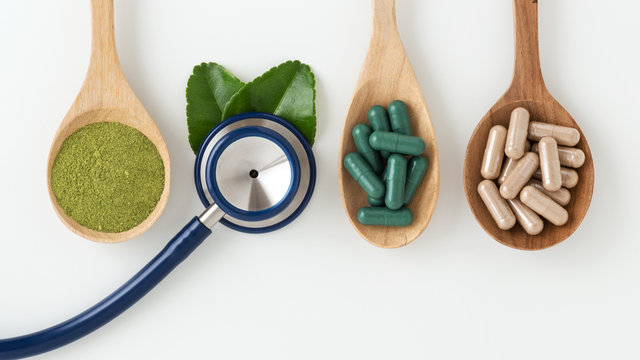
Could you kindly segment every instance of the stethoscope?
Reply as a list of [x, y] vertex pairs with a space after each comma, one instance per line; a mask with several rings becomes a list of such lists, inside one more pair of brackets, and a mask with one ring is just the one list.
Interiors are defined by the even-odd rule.
[[206, 209], [201, 215], [192, 219], [148, 264], [121, 287], [97, 304], [80, 314], [64, 322], [39, 332], [0, 341], [0, 359], [15, 359], [37, 355], [68, 344], [96, 330], [121, 314], [143, 297], [194, 251], [211, 233], [211, 228], [218, 223], [239, 231], [249, 233], [262, 233], [279, 229], [294, 220], [305, 209], [315, 188], [316, 170], [315, 160], [310, 146], [301, 133], [289, 123], [274, 115], [263, 113], [243, 113], [225, 120], [210, 132], [200, 147], [195, 164], [195, 180], [197, 192]]

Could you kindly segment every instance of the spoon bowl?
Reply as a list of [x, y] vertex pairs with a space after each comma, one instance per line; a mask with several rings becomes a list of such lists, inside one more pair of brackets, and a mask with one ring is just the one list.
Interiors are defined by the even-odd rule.
[[[514, 76], [511, 86], [499, 101], [493, 106], [476, 127], [472, 134], [466, 150], [463, 179], [467, 200], [474, 216], [483, 229], [496, 240], [503, 244], [517, 249], [530, 250], [543, 249], [554, 245], [566, 239], [577, 229], [587, 212], [592, 198], [594, 179], [594, 170], [592, 156], [586, 138], [578, 125], [568, 112], [553, 98], [544, 85], [539, 60], [537, 30], [537, 3], [529, 0], [514, 0], [515, 29], [516, 33], [516, 56]], [[529, 111], [531, 120], [575, 128], [580, 132], [580, 141], [575, 147], [583, 151], [585, 155], [585, 164], [576, 170], [580, 179], [577, 186], [571, 189], [571, 201], [565, 207], [569, 214], [569, 220], [565, 225], [558, 227], [547, 223], [541, 233], [535, 236], [529, 235], [518, 225], [507, 232], [498, 228], [478, 193], [477, 186], [483, 180], [480, 170], [489, 132], [494, 125], [502, 125], [508, 128], [511, 111], [518, 107], [524, 107]]]
[[[347, 215], [354, 227], [363, 238], [374, 245], [385, 248], [394, 248], [403, 246], [411, 242], [423, 232], [428, 224], [433, 213], [438, 196], [439, 180], [439, 167], [437, 146], [435, 134], [426, 104], [413, 70], [407, 57], [397, 29], [395, 14], [395, 0], [373, 0], [374, 29], [369, 48], [347, 115], [342, 133], [339, 151], [338, 175], [340, 192]], [[408, 207], [414, 215], [413, 223], [405, 227], [393, 227], [362, 225], [357, 220], [357, 213], [360, 208], [368, 206], [367, 195], [343, 167], [343, 160], [346, 154], [357, 151], [351, 134], [354, 126], [360, 123], [368, 124], [367, 113], [373, 105], [380, 105], [386, 108], [395, 99], [403, 100], [408, 108], [414, 135], [422, 138], [426, 144], [426, 149], [423, 155], [428, 159], [429, 167], [422, 182]]]
[[[120, 67], [115, 45], [113, 30], [113, 0], [91, 0], [92, 18], [92, 49], [89, 69], [83, 85], [76, 99], [62, 121], [54, 137], [49, 154], [47, 168], [47, 183], [50, 199], [59, 218], [73, 232], [87, 239], [98, 242], [109, 243], [121, 242], [136, 237], [149, 229], [162, 213], [169, 197], [170, 181], [170, 160], [167, 147], [159, 130], [130, 87]], [[57, 202], [51, 186], [51, 173], [53, 164], [62, 145], [69, 135], [83, 127], [98, 122], [118, 122], [135, 128], [147, 137], [157, 149], [164, 165], [165, 174], [164, 189], [154, 210], [142, 223], [127, 231], [119, 233], [103, 233], [84, 227], [67, 215]]]
[[[583, 133], [568, 112], [563, 109], [559, 103], [549, 98], [546, 102], [521, 100], [502, 104], [489, 111], [476, 127], [467, 146], [464, 168], [464, 187], [469, 205], [477, 221], [486, 232], [502, 244], [519, 249], [528, 250], [535, 250], [550, 247], [562, 241], [568, 237], [578, 228], [588, 209], [592, 197], [594, 172], [592, 157], [589, 147]], [[531, 119], [539, 119], [546, 122], [578, 129], [582, 138], [575, 147], [583, 151], [586, 159], [584, 165], [576, 170], [580, 179], [577, 186], [570, 190], [572, 196], [570, 202], [565, 207], [569, 214], [569, 221], [564, 226], [558, 227], [547, 223], [540, 234], [533, 236], [527, 234], [521, 226], [517, 225], [510, 230], [506, 231], [499, 229], [479, 195], [477, 189], [478, 184], [483, 180], [480, 171], [484, 151], [490, 129], [495, 125], [502, 125], [508, 128], [510, 114], [516, 107], [525, 107], [530, 113]]]

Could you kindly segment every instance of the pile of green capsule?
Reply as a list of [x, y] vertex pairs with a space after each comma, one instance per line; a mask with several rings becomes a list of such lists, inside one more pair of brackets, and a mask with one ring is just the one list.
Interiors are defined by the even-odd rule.
[[362, 207], [357, 214], [357, 220], [364, 225], [405, 226], [412, 224], [413, 214], [407, 207], [421, 182], [428, 168], [428, 160], [422, 156], [426, 146], [424, 140], [412, 135], [411, 124], [406, 103], [396, 99], [388, 107], [388, 112], [382, 106], [376, 105], [369, 109], [368, 116], [370, 125], [358, 124], [353, 128], [352, 135], [358, 152], [348, 153], [344, 159], [344, 166], [351, 175], [367, 194], [370, 207]]

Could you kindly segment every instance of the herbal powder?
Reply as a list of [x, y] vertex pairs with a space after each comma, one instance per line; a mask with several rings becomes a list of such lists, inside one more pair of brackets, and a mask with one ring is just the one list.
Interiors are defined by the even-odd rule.
[[57, 202], [64, 212], [82, 226], [101, 232], [112, 233], [124, 232], [135, 227], [144, 221], [156, 207], [164, 188], [165, 171], [163, 162], [155, 146], [145, 135], [132, 127], [116, 122], [99, 122], [82, 127], [67, 138], [62, 145], [54, 162], [51, 173], [51, 186]]

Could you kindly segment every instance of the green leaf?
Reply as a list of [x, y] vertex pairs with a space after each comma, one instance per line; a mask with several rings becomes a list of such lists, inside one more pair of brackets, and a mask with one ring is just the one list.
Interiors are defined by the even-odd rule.
[[309, 143], [313, 145], [316, 129], [315, 98], [315, 78], [309, 66], [298, 61], [289, 61], [271, 69], [251, 82], [246, 84], [232, 97], [224, 108], [222, 117], [224, 119], [240, 113], [253, 111], [270, 113], [283, 118], [296, 127], [305, 137]]
[[196, 153], [207, 134], [218, 124], [225, 118], [222, 115], [223, 110], [229, 99], [245, 84], [221, 66], [215, 63], [203, 63], [194, 67], [193, 72], [188, 81], [186, 91], [187, 107], [186, 107], [188, 131], [189, 131], [189, 141], [192, 149]]

